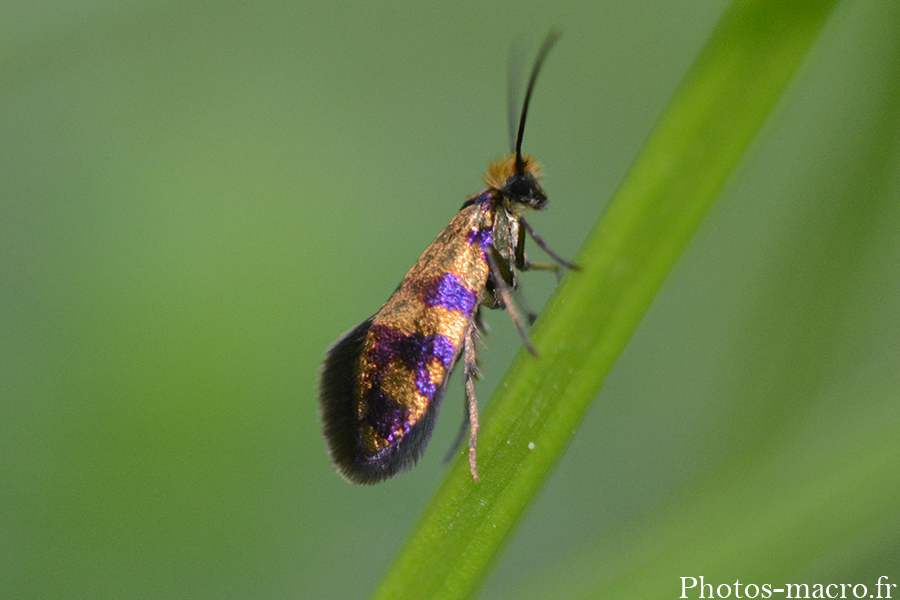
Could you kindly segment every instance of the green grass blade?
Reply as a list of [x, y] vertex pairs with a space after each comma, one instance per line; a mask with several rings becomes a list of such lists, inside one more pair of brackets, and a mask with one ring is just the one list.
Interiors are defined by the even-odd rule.
[[469, 598], [482, 580], [499, 548], [567, 445], [568, 440], [686, 244], [772, 110], [833, 8], [834, 0], [738, 0], [727, 11], [670, 104], [598, 226], [592, 231], [578, 259], [583, 271], [568, 276], [535, 329], [532, 340], [542, 355], [539, 361], [521, 351], [499, 387], [483, 418], [479, 445], [480, 484], [472, 482], [464, 459], [457, 462], [383, 581], [376, 598]]
[[[679, 598], [683, 577], [689, 577], [687, 597], [700, 598], [699, 575], [708, 583], [733, 585], [735, 581], [779, 588], [787, 583], [828, 584], [834, 581], [862, 583], [877, 597], [876, 576], [888, 575], [888, 582], [896, 576], [878, 562], [879, 553], [892, 554], [900, 526], [897, 510], [900, 482], [896, 475], [900, 452], [896, 436], [900, 407], [895, 400], [900, 378], [895, 368], [870, 368], [821, 393], [821, 403], [845, 403], [847, 397], [860, 396], [872, 402], [836, 417], [824, 409], [752, 452], [752, 457], [741, 455], [742, 469], [725, 468], [686, 490], [621, 534], [583, 549], [569, 562], [563, 562], [522, 586], [529, 592], [509, 596], [517, 598]], [[742, 589], [744, 599], [753, 596]], [[865, 568], [876, 570], [874, 578]]]

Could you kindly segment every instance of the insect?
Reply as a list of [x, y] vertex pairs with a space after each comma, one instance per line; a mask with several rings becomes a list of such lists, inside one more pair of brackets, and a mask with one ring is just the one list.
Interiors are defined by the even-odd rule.
[[[559, 35], [553, 31], [545, 40], [534, 63], [521, 110], [512, 154], [491, 163], [484, 178], [487, 188], [471, 196], [415, 264], [383, 307], [373, 316], [339, 338], [327, 351], [320, 379], [320, 400], [325, 436], [332, 461], [343, 478], [358, 484], [374, 484], [411, 468], [421, 456], [430, 437], [451, 371], [462, 359], [467, 409], [461, 436], [469, 425], [469, 461], [472, 478], [478, 482], [476, 455], [478, 423], [474, 381], [478, 376], [476, 350], [482, 325], [480, 308], [507, 308], [528, 350], [537, 356], [525, 332], [522, 316], [514, 303], [512, 293], [517, 287], [517, 270], [577, 268], [554, 253], [523, 218], [530, 209], [545, 210], [548, 199], [540, 183], [540, 164], [520, 151], [529, 104], [539, 70]], [[530, 264], [524, 251], [525, 233], [556, 262], [549, 264]], [[515, 121], [510, 117], [510, 135], [512, 143]]]

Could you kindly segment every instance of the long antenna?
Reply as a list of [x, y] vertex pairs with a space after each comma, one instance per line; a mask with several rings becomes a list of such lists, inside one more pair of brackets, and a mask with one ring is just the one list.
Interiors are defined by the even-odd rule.
[[508, 55], [507, 82], [507, 100], [508, 140], [510, 153], [514, 153], [518, 126], [519, 113], [521, 106], [520, 97], [523, 87], [523, 64], [528, 48], [523, 38], [517, 38], [510, 46]]
[[520, 174], [524, 174], [524, 162], [521, 152], [521, 146], [527, 114], [532, 93], [538, 74], [546, 57], [558, 39], [560, 34], [557, 30], [552, 30], [545, 39], [537, 55], [526, 91], [522, 108], [516, 140], [515, 147], [515, 164], [516, 172]]

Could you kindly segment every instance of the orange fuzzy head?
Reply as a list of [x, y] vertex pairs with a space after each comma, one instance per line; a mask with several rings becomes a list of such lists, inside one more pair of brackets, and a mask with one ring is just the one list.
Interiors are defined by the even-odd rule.
[[505, 199], [508, 209], [518, 213], [523, 206], [541, 210], [546, 209], [547, 197], [540, 183], [541, 165], [528, 155], [511, 155], [491, 162], [484, 177], [485, 183], [492, 189], [496, 191]]

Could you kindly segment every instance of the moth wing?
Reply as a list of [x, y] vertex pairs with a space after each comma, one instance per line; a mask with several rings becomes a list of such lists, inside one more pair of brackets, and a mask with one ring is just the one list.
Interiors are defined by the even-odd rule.
[[[402, 430], [401, 434], [392, 437], [384, 447], [375, 452], [365, 443], [372, 435], [364, 431], [365, 423], [361, 416], [363, 399], [359, 385], [360, 363], [373, 323], [373, 316], [339, 338], [327, 352], [320, 378], [320, 403], [325, 436], [331, 459], [342, 476], [350, 482], [363, 485], [377, 483], [412, 468], [423, 453], [432, 433], [449, 377], [436, 389], [422, 417]], [[382, 421], [397, 417], [389, 414], [377, 414], [379, 408], [384, 413], [388, 410], [384, 407], [376, 407], [369, 420]]]

